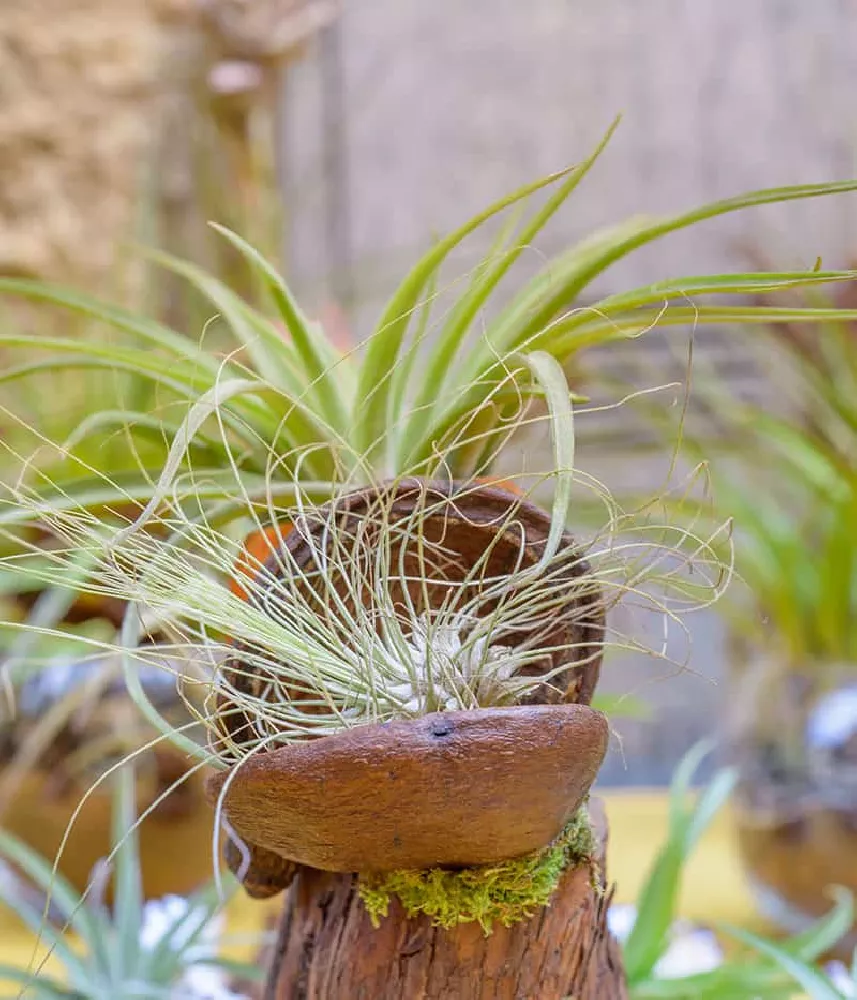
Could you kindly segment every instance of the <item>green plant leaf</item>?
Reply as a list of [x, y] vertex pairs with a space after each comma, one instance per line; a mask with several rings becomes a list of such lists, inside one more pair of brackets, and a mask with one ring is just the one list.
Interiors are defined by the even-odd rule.
[[[700, 295], [752, 295], [854, 280], [857, 276], [857, 270], [833, 270], [828, 271], [764, 272], [744, 272], [714, 275], [691, 276], [659, 281], [630, 291], [609, 296], [601, 299], [590, 308], [593, 314], [608, 315], [630, 311], [672, 301], [693, 298]], [[585, 315], [590, 309], [580, 311]]]
[[682, 874], [689, 856], [705, 827], [723, 805], [734, 787], [735, 775], [729, 771], [719, 771], [700, 796], [695, 807], [688, 809], [684, 803], [693, 775], [710, 749], [710, 744], [704, 743], [696, 746], [685, 756], [674, 774], [670, 796], [670, 817], [668, 837], [649, 872], [637, 901], [637, 917], [623, 949], [627, 978], [631, 985], [648, 979], [664, 950], [669, 929], [674, 921]]
[[[11, 506], [0, 514], [0, 526], [11, 527], [30, 524], [39, 519], [41, 512], [101, 508], [116, 504], [132, 503], [143, 506], [156, 492], [156, 485], [139, 474], [127, 473], [116, 477], [116, 482], [112, 483], [100, 477], [85, 477], [67, 482], [60, 494], [45, 493], [31, 508]], [[299, 490], [303, 494], [328, 498], [333, 488], [331, 481], [304, 481], [299, 486], [292, 480], [273, 482], [266, 476], [242, 472], [237, 482], [235, 473], [231, 470], [201, 468], [197, 470], [184, 488], [196, 501], [209, 502], [229, 500], [228, 509], [246, 512], [257, 497], [259, 509], [266, 510], [269, 503], [279, 498], [293, 501]], [[241, 501], [234, 501], [235, 493], [242, 493]], [[174, 493], [179, 495], [180, 489], [178, 482]]]
[[575, 432], [573, 410], [566, 378], [562, 368], [554, 358], [543, 351], [520, 355], [520, 360], [528, 367], [543, 390], [550, 414], [550, 427], [555, 477], [551, 524], [543, 553], [537, 565], [538, 570], [547, 566], [557, 552], [568, 522], [575, 461]]
[[568, 175], [575, 168], [569, 168], [518, 189], [490, 206], [434, 245], [411, 270], [389, 301], [369, 342], [360, 370], [355, 401], [354, 428], [355, 451], [371, 460], [385, 440], [390, 415], [388, 409], [392, 391], [392, 377], [412, 315], [419, 304], [420, 296], [449, 253], [469, 235], [491, 218], [537, 191], [555, 183]]
[[279, 312], [285, 327], [293, 341], [296, 352], [302, 363], [308, 386], [326, 420], [343, 435], [348, 429], [348, 399], [343, 394], [343, 387], [337, 380], [337, 365], [342, 360], [325, 336], [306, 318], [283, 279], [262, 255], [239, 236], [225, 227], [211, 222], [212, 227], [234, 246], [261, 277]]
[[[0, 852], [38, 886], [55, 904], [74, 930], [89, 944], [104, 934], [104, 927], [82, 903], [77, 893], [63, 877], [54, 871], [52, 866], [21, 841], [0, 829]], [[46, 913], [29, 904], [5, 882], [0, 882], [0, 902], [17, 915], [37, 937], [55, 953], [65, 968], [72, 985], [81, 990], [94, 977], [85, 960], [77, 955], [64, 938], [62, 931], [52, 926], [47, 919]]]
[[847, 1000], [834, 986], [826, 976], [782, 947], [751, 932], [726, 924], [718, 924], [719, 930], [770, 959], [793, 979], [806, 993], [809, 1000]]
[[283, 391], [293, 394], [301, 390], [300, 365], [293, 346], [284, 334], [222, 281], [189, 261], [175, 257], [167, 253], [150, 249], [146, 251], [148, 257], [162, 267], [180, 276], [213, 305], [239, 345], [245, 349], [258, 375]]
[[814, 962], [840, 942], [851, 929], [854, 922], [855, 908], [852, 893], [841, 887], [834, 887], [832, 891], [834, 905], [827, 914], [815, 922], [804, 931], [782, 942], [780, 947], [804, 962]]
[[16, 983], [22, 987], [22, 991], [16, 994], [16, 998], [27, 997], [36, 1000], [40, 998], [47, 1000], [80, 1000], [81, 995], [79, 991], [69, 989], [57, 980], [46, 976], [43, 972], [33, 973], [5, 964], [0, 964], [0, 979]]
[[[0, 335], [0, 346], [48, 349], [73, 356], [66, 367], [74, 367], [76, 359], [82, 360], [86, 367], [103, 370], [106, 374], [121, 371], [132, 373], [135, 377], [150, 380], [153, 385], [166, 390], [178, 397], [193, 401], [210, 386], [197, 370], [186, 370], [147, 351], [54, 338], [31, 338]], [[260, 382], [257, 398], [246, 401], [241, 413], [258, 427], [266, 428], [273, 434], [282, 418], [261, 401], [262, 390], [269, 388]], [[222, 415], [225, 423], [238, 433], [245, 433], [243, 424], [227, 410]], [[13, 376], [19, 377], [20, 369], [0, 373], [0, 383]]]
[[[213, 356], [200, 351], [194, 341], [162, 324], [85, 294], [75, 289], [34, 280], [0, 277], [0, 294], [5, 293], [64, 308], [90, 319], [102, 322], [131, 336], [131, 347], [137, 338], [150, 347], [161, 348], [176, 358], [190, 361], [211, 378], [226, 374], [218, 360]], [[30, 346], [43, 348], [44, 337], [26, 337]], [[84, 343], [76, 338], [68, 338], [71, 342]]]
[[619, 123], [617, 117], [592, 154], [571, 170], [563, 181], [540, 209], [535, 212], [521, 230], [513, 247], [501, 255], [499, 262], [491, 264], [491, 254], [480, 268], [476, 279], [454, 306], [429, 357], [416, 399], [414, 411], [410, 419], [403, 448], [406, 453], [413, 449], [414, 441], [420, 439], [431, 421], [433, 406], [454, 366], [455, 357], [479, 312], [485, 307], [490, 296], [524, 251], [530, 248], [536, 237], [566, 201], [595, 164], [612, 137]]
[[152, 496], [135, 522], [117, 533], [113, 543], [118, 544], [132, 532], [141, 529], [152, 516], [170, 491], [192, 441], [204, 423], [213, 415], [219, 412], [224, 404], [235, 397], [257, 392], [260, 387], [258, 381], [246, 379], [235, 379], [217, 384], [201, 396], [190, 409], [171, 445], [169, 453]]
[[688, 212], [662, 219], [647, 220], [619, 229], [605, 238], [594, 238], [578, 251], [577, 265], [559, 281], [551, 294], [545, 297], [539, 308], [509, 330], [500, 325], [498, 329], [495, 344], [501, 352], [526, 343], [533, 334], [545, 328], [564, 308], [568, 308], [591, 282], [613, 264], [635, 250], [662, 237], [710, 219], [748, 208], [857, 190], [857, 180], [817, 185], [802, 185], [759, 190], [703, 205]]
[[[163, 415], [155, 415], [138, 411], [117, 409], [105, 409], [88, 415], [73, 430], [71, 434], [62, 444], [63, 449], [69, 451], [74, 450], [80, 443], [98, 434], [99, 439], [115, 430], [127, 430], [136, 435], [143, 434], [166, 447], [170, 439], [177, 437], [181, 431], [181, 424], [164, 418]], [[188, 441], [188, 448], [195, 450], [203, 457], [210, 459], [215, 456], [222, 461], [227, 450], [222, 440], [204, 435], [199, 427], [192, 440]]]
[[588, 318], [584, 322], [578, 315], [559, 321], [547, 327], [539, 346], [560, 358], [570, 357], [574, 352], [593, 345], [637, 337], [657, 326], [701, 327], [711, 325], [767, 325], [773, 322], [826, 323], [837, 317], [841, 319], [857, 318], [857, 311], [847, 311], [845, 315], [839, 310], [822, 309], [749, 306], [727, 306], [700, 304], [692, 307], [672, 305], [668, 309], [652, 307], [637, 310], [629, 314], [619, 314], [603, 319]]
[[116, 944], [110, 957], [116, 983], [131, 980], [138, 975], [140, 960], [140, 940], [143, 900], [136, 801], [137, 784], [135, 770], [131, 763], [118, 769], [113, 776], [113, 816], [111, 841], [114, 854], [114, 922], [116, 929]]

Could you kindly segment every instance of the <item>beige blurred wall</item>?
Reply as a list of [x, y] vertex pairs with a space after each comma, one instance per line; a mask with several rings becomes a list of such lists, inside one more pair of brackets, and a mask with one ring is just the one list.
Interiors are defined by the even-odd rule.
[[116, 240], [132, 235], [134, 203], [143, 183], [152, 140], [152, 112], [158, 72], [159, 31], [158, 10], [147, 0], [29, 0], [0, 7], [0, 273], [57, 278], [92, 285], [102, 284], [114, 269]]
[[126, 251], [132, 240], [165, 245], [175, 252], [201, 259], [207, 217], [237, 225], [254, 183], [251, 143], [274, 150], [273, 122], [250, 120], [260, 107], [266, 115], [277, 102], [282, 66], [301, 51], [303, 43], [337, 13], [332, 0], [26, 0], [0, 5], [0, 274], [57, 279], [126, 298], [133, 288], [140, 257]]
[[[530, 0], [372, 0], [345, 6], [342, 27], [348, 136], [353, 254], [370, 317], [407, 260], [436, 236], [514, 187], [585, 156], [617, 113], [624, 121], [602, 162], [538, 246], [551, 253], [590, 228], [642, 212], [670, 212], [756, 187], [857, 176], [857, 5], [851, 0]], [[779, 252], [781, 263], [811, 262], [821, 252], [832, 265], [857, 248], [857, 194], [827, 202], [797, 203], [732, 217], [669, 240], [630, 259], [609, 275], [608, 286], [735, 266], [737, 241], [758, 239]], [[304, 167], [294, 243], [301, 245], [300, 277], [310, 287], [325, 265], [315, 234], [324, 191], [311, 184], [314, 160]], [[314, 90], [313, 65], [306, 64], [292, 85], [290, 101], [306, 105]]]
[[[617, 112], [625, 115], [619, 135], [573, 207], [554, 228], [542, 249], [550, 252], [592, 226], [639, 211], [668, 211], [750, 187], [845, 176], [857, 172], [857, 116], [852, 98], [857, 86], [857, 9], [851, 0], [755, 0], [751, 5], [709, 0], [602, 0], [596, 5], [577, 0], [434, 0], [373, 0], [344, 6], [340, 33], [349, 220], [361, 298], [375, 302], [386, 293], [405, 255], [511, 187], [583, 156]], [[153, 146], [154, 102], [191, 65], [187, 21], [204, 7], [221, 9], [245, 47], [289, 46], [290, 18], [303, 6], [327, 13], [328, 3], [294, 0], [76, 0], [30, 0], [0, 5], [0, 271], [98, 280], [114, 266], [116, 239], [135, 231], [134, 202], [176, 144]], [[854, 200], [791, 206], [714, 224], [705, 236], [681, 236], [636, 259], [615, 275], [622, 283], [681, 270], [729, 266], [737, 240], [755, 237], [778, 241], [786, 258], [810, 260], [819, 252], [840, 260], [854, 241], [857, 213]], [[325, 151], [320, 141], [322, 49], [315, 44], [281, 89], [289, 144], [295, 278], [308, 287], [321, 283], [331, 255], [324, 247]], [[178, 201], [188, 179], [175, 170], [166, 179]], [[188, 131], [181, 104], [166, 113], [175, 129]]]

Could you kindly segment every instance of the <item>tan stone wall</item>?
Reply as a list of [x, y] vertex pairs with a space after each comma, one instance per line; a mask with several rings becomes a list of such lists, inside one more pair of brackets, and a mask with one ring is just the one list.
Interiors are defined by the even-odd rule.
[[41, 276], [99, 286], [113, 276], [116, 240], [132, 236], [134, 208], [143, 184], [152, 138], [152, 110], [157, 78], [159, 35], [154, 9], [146, 0], [29, 0], [25, 3], [4, 4], [0, 13], [0, 273]]
[[[140, 256], [123, 251], [131, 241], [159, 245], [219, 270], [221, 262], [204, 222], [211, 217], [241, 229], [251, 240], [255, 236], [250, 213], [271, 220], [277, 246], [280, 236], [271, 203], [276, 201], [276, 182], [271, 166], [276, 138], [275, 118], [284, 62], [303, 52], [305, 42], [336, 15], [336, 4], [330, 0], [30, 0], [0, 5], [0, 274], [56, 279], [126, 299], [139, 286]], [[171, 282], [160, 277], [156, 288], [147, 285], [147, 304], [175, 320], [188, 320]]]

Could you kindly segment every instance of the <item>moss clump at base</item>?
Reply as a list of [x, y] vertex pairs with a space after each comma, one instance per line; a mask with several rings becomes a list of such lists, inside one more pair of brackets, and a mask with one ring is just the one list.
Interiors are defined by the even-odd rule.
[[570, 867], [591, 864], [595, 843], [585, 806], [580, 808], [555, 841], [542, 850], [495, 865], [454, 870], [439, 869], [398, 871], [376, 875], [361, 875], [358, 881], [358, 892], [376, 928], [387, 914], [391, 898], [397, 896], [409, 918], [421, 914], [427, 914], [436, 926], [451, 928], [460, 923], [477, 921], [488, 934], [496, 921], [507, 927], [532, 916], [538, 907], [547, 906], [564, 872]]

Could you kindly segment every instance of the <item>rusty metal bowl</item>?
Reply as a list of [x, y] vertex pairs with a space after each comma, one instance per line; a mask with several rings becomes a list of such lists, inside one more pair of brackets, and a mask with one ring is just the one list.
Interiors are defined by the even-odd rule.
[[228, 823], [242, 839], [277, 856], [324, 870], [346, 872], [484, 865], [512, 858], [546, 846], [557, 836], [588, 794], [607, 749], [608, 727], [603, 715], [587, 706], [570, 704], [509, 707], [431, 714], [415, 720], [364, 726], [253, 756], [229, 772], [221, 772], [208, 779], [207, 796], [214, 803], [222, 793]]

